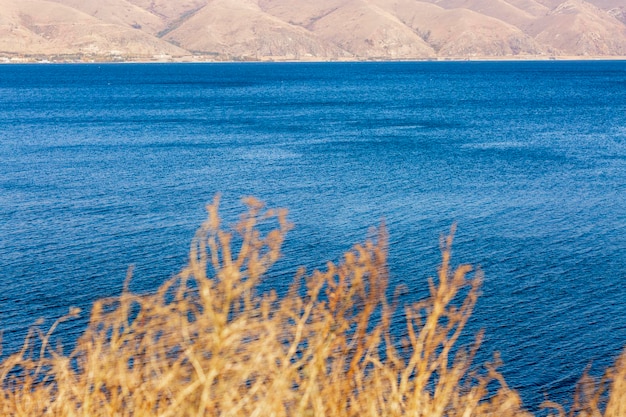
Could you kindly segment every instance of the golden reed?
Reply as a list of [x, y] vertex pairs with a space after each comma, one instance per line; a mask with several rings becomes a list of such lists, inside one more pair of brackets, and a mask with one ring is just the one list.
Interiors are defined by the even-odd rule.
[[[456, 343], [476, 303], [482, 276], [466, 264], [453, 268], [450, 263], [451, 235], [442, 240], [442, 262], [436, 279], [429, 281], [430, 297], [404, 307], [405, 337], [395, 338], [389, 330], [394, 306], [388, 299], [385, 230], [382, 226], [374, 238], [350, 249], [339, 264], [329, 263], [325, 271], [299, 272], [285, 297], [279, 297], [273, 292], [259, 293], [259, 284], [269, 267], [278, 259], [285, 235], [290, 228], [284, 210], [267, 210], [258, 200], [246, 199], [248, 210], [230, 232], [221, 228], [217, 199], [208, 208], [208, 217], [193, 238], [188, 265], [153, 294], [136, 295], [125, 289], [121, 296], [95, 302], [88, 327], [68, 356], [48, 343], [57, 324], [79, 314], [73, 309], [44, 334], [34, 327], [22, 350], [6, 358], [0, 366], [0, 416], [303, 416], [353, 417], [382, 416], [499, 416], [530, 416], [497, 369], [497, 360], [477, 367], [471, 362], [480, 344], [480, 333], [472, 346], [460, 347]], [[600, 382], [584, 375], [574, 395], [574, 404], [567, 413], [559, 404], [548, 402], [544, 405], [552, 415], [625, 417], [626, 413], [626, 353], [621, 356]], [[270, 224], [274, 229], [263, 235], [258, 228], [267, 229]]]

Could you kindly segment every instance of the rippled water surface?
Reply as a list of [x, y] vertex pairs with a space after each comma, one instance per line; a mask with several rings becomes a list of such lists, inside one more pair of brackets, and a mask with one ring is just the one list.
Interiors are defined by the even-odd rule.
[[[469, 330], [486, 329], [481, 361], [500, 350], [508, 383], [519, 389], [530, 408], [538, 405], [547, 393], [551, 399], [565, 399], [588, 363], [597, 372], [611, 363], [626, 341], [626, 62], [463, 63], [248, 64], [178, 65], [56, 65], [0, 66], [0, 315], [5, 354], [18, 348], [28, 326], [41, 316], [49, 324], [71, 306], [87, 308], [97, 298], [119, 294], [128, 265], [136, 265], [132, 289], [147, 292], [183, 267], [190, 239], [205, 215], [204, 206], [220, 191], [224, 217], [234, 222], [242, 209], [239, 197], [252, 194], [275, 206], [287, 207], [296, 228], [290, 233], [283, 258], [267, 279], [267, 286], [284, 289], [299, 264], [318, 268], [367, 236], [368, 229], [384, 219], [390, 234], [390, 260], [393, 284], [407, 284], [406, 302], [424, 296], [426, 277], [436, 274], [439, 236], [457, 221], [456, 260], [480, 265], [485, 273], [483, 292]], [[70, 341], [85, 324], [81, 320], [61, 325], [60, 333]]]

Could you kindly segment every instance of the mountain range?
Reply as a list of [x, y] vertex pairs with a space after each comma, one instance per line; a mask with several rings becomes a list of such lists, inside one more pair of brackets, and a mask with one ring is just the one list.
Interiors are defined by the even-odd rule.
[[0, 61], [51, 60], [141, 61], [162, 60], [220, 61], [227, 60], [350, 60], [487, 59], [517, 59], [619, 57], [626, 57], [626, 0], [293, 0], [0, 0]]

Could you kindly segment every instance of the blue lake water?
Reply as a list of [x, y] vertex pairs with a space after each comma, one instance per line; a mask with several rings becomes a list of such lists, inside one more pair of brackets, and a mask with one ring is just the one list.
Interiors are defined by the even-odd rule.
[[[266, 286], [284, 289], [300, 264], [313, 268], [335, 259], [384, 219], [389, 232], [392, 285], [405, 284], [410, 288], [403, 301], [415, 300], [426, 295], [426, 279], [435, 274], [439, 258], [438, 238], [456, 221], [455, 260], [480, 265], [486, 277], [469, 332], [484, 328], [487, 334], [479, 360], [489, 360], [494, 350], [501, 353], [506, 381], [520, 391], [527, 406], [534, 409], [545, 397], [562, 401], [570, 398], [575, 383], [589, 363], [596, 374], [611, 364], [626, 342], [626, 62], [441, 63], [409, 63], [85, 65], [0, 65], [0, 327], [3, 331], [4, 354], [18, 349], [29, 325], [42, 316], [48, 325], [74, 305], [87, 309], [95, 299], [120, 293], [128, 265], [136, 265], [132, 290], [151, 291], [184, 265], [190, 240], [205, 215], [204, 205], [221, 192], [223, 217], [233, 222], [243, 209], [239, 197], [252, 194], [273, 206], [288, 207], [295, 229], [289, 234], [284, 258], [267, 277]], [[69, 341], [84, 327], [84, 319], [63, 324], [58, 332]]]

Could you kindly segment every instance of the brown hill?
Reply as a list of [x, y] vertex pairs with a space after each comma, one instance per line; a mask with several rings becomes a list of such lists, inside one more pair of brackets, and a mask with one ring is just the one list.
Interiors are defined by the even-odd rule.
[[224, 55], [229, 58], [254, 59], [270, 58], [287, 59], [303, 59], [316, 57], [333, 58], [350, 56], [336, 46], [318, 38], [304, 28], [293, 25], [263, 11], [255, 0], [211, 0], [203, 7], [167, 34], [164, 39], [198, 54]]
[[132, 57], [137, 56], [149, 56], [165, 54], [184, 54], [185, 51], [169, 43], [160, 40], [143, 31], [124, 25], [109, 23], [74, 8], [46, 0], [0, 0], [0, 8], [2, 15], [0, 22], [0, 53], [36, 55], [83, 55]]
[[608, 13], [593, 5], [579, 0], [567, 0], [528, 26], [527, 31], [539, 42], [554, 48], [557, 54], [580, 56], [626, 55], [626, 26], [620, 21]]
[[33, 59], [61, 55], [67, 58], [150, 60], [154, 59], [263, 60], [426, 59], [505, 58], [549, 57], [554, 56], [605, 57], [626, 55], [626, 5], [623, 0], [320, 0], [314, 2], [285, 0], [0, 0], [0, 59]]
[[128, 27], [136, 28], [153, 35], [164, 29], [166, 25], [165, 19], [145, 8], [138, 6], [127, 0], [109, 0], [105, 1], [93, 0], [50, 0], [80, 11], [96, 18], [103, 22]]
[[398, 17], [371, 1], [359, 0], [327, 2], [318, 3], [317, 7], [309, 6], [306, 11], [297, 10], [293, 8], [291, 0], [263, 0], [259, 3], [267, 12], [308, 30], [319, 38], [336, 45], [353, 56], [363, 58], [371, 58], [392, 59], [418, 57], [434, 57], [436, 52], [417, 33], [403, 23]]
[[[408, 27], [420, 34], [433, 48], [439, 57], [499, 57], [519, 55], [534, 55], [542, 52], [541, 46], [537, 45], [533, 39], [514, 26], [501, 20], [464, 8], [452, 7], [448, 9], [442, 7], [438, 4], [408, 0], [377, 0], [380, 4], [385, 6], [398, 15]], [[518, 18], [524, 13], [517, 13]]]

